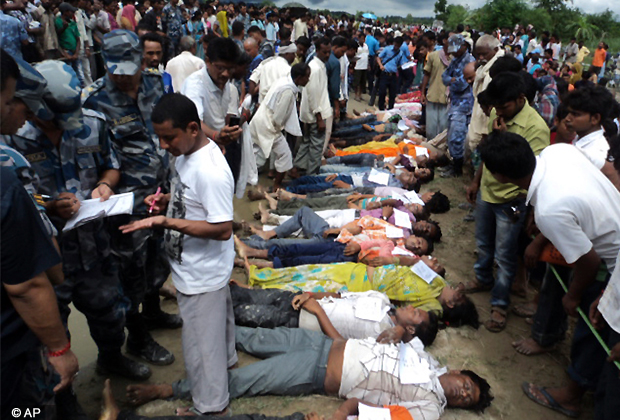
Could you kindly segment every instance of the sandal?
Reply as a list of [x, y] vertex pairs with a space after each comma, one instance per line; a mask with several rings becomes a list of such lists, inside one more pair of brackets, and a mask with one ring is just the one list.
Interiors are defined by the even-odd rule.
[[530, 303], [527, 303], [515, 306], [512, 310], [512, 313], [520, 317], [525, 318], [533, 317], [535, 315], [536, 311], [537, 305], [532, 302], [528, 302]]
[[535, 395], [534, 395], [530, 389], [530, 385], [534, 385], [527, 382], [523, 382], [521, 387], [526, 396], [538, 404], [558, 412], [568, 417], [575, 418], [579, 416], [578, 412], [573, 410], [567, 409], [563, 407], [553, 399], [549, 393], [547, 392], [545, 387], [541, 387], [535, 386], [538, 391], [544, 396], [547, 401], [546, 402], [540, 399]]
[[467, 281], [464, 285], [463, 293], [476, 293], [480, 292], [489, 291], [493, 288], [493, 284], [486, 284], [482, 283], [477, 280], [469, 280], [471, 281]]
[[[498, 306], [493, 306], [491, 309], [491, 318], [484, 323], [485, 327], [491, 332], [495, 332], [495, 333], [503, 331], [506, 325], [507, 313], [505, 309]], [[494, 314], [496, 314], [495, 319]]]

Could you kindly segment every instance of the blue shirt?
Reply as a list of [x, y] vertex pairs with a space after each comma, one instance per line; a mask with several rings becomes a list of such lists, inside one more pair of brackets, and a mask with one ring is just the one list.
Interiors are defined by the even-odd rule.
[[524, 58], [522, 53], [519, 54], [514, 57], [521, 62], [522, 65], [523, 63]]
[[172, 84], [172, 79], [170, 74], [166, 72], [162, 72], [162, 76], [164, 84], [164, 93], [166, 94], [170, 93], [174, 93], [173, 87]]
[[23, 59], [22, 53], [21, 51], [22, 41], [28, 39], [28, 35], [22, 22], [16, 18], [8, 15], [0, 11], [0, 31], [1, 35], [0, 40], [0, 48], [2, 48], [13, 57], [16, 58]]
[[403, 41], [403, 45], [402, 43], [400, 50], [403, 54], [405, 57], [405, 58], [409, 59], [410, 57], [409, 49], [407, 45]]
[[327, 62], [325, 63], [328, 81], [328, 90], [330, 102], [333, 107], [335, 101], [339, 100], [340, 90], [340, 61], [335, 56], [332, 51]]
[[449, 110], [449, 114], [453, 114], [457, 113], [471, 115], [474, 102], [474, 98], [471, 85], [465, 81], [463, 74], [464, 67], [469, 63], [476, 60], [470, 53], [467, 52], [460, 57], [454, 57], [442, 75], [442, 81], [444, 85], [449, 86], [450, 99], [451, 101]]
[[372, 57], [376, 56], [378, 51], [380, 47], [380, 44], [378, 40], [371, 35], [367, 35], [365, 41], [368, 46], [369, 52], [369, 56], [373, 56]]
[[382, 52], [378, 55], [385, 68], [385, 72], [390, 73], [397, 73], [398, 67], [407, 62], [407, 59], [402, 50], [394, 51], [394, 47], [392, 45], [384, 48]]
[[275, 25], [271, 22], [269, 22], [266, 27], [265, 32], [266, 30], [266, 38], [271, 42], [276, 42], [277, 38], [277, 33]]

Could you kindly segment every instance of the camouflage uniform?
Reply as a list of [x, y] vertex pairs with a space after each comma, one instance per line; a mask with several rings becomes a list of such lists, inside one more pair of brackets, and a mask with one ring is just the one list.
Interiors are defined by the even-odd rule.
[[[37, 192], [55, 197], [64, 192], [73, 193], [80, 201], [91, 198], [91, 193], [103, 172], [110, 169], [118, 169], [120, 164], [111, 146], [107, 132], [105, 118], [102, 114], [89, 110], [82, 112], [79, 107], [79, 81], [71, 68], [62, 62], [47, 61], [36, 66], [45, 74], [53, 73], [63, 93], [75, 91], [74, 98], [64, 97], [67, 103], [57, 104], [62, 110], [74, 109], [78, 111], [55, 115], [56, 123], [64, 129], [58, 149], [33, 122], [27, 122], [16, 134], [7, 138], [8, 144], [24, 155], [38, 176], [40, 181]], [[124, 316], [127, 305], [123, 298], [114, 262], [110, 255], [110, 243], [104, 220], [97, 220], [67, 232], [61, 232], [65, 222], [62, 218], [51, 217], [60, 234], [58, 238], [63, 258], [64, 283], [56, 287], [60, 312], [66, 325], [70, 311], [69, 304], [72, 300], [76, 308], [86, 315], [92, 336], [101, 352], [118, 352], [124, 342]], [[55, 89], [48, 85], [47, 89]]]
[[[131, 301], [131, 306], [127, 314], [127, 327], [130, 333], [130, 339], [144, 340], [147, 334], [144, 322], [139, 313], [139, 305], [144, 302], [146, 291], [151, 290], [149, 304], [160, 306], [157, 291], [169, 275], [169, 268], [164, 258], [162, 237], [150, 230], [141, 230], [128, 234], [122, 234], [117, 227], [149, 215], [144, 200], [149, 194], [154, 194], [158, 187], [168, 190], [167, 182], [169, 162], [166, 152], [161, 149], [151, 121], [152, 110], [164, 92], [163, 81], [160, 72], [143, 71], [136, 100], [119, 90], [107, 74], [83, 91], [83, 107], [104, 113], [110, 128], [112, 144], [121, 161], [121, 179], [117, 187], [120, 193], [131, 192], [135, 194], [133, 216], [117, 216], [111, 220], [112, 248], [120, 262], [121, 278], [125, 294]], [[108, 71], [114, 74], [133, 75], [138, 71], [141, 58], [137, 36], [127, 31], [115, 31], [104, 37], [104, 58]], [[124, 55], [111, 57], [109, 51], [124, 43], [130, 47], [120, 49]]]

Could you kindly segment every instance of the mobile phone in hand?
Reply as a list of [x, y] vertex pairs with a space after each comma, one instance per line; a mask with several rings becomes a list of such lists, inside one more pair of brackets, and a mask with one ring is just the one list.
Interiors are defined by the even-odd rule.
[[237, 126], [241, 125], [240, 124], [240, 117], [234, 116], [230, 115], [232, 116], [229, 116], [229, 121], [227, 125], [230, 127]]

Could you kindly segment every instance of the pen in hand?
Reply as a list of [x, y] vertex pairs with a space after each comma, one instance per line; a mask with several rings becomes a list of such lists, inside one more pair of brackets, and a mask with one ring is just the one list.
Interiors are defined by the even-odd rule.
[[155, 203], [157, 200], [157, 199], [161, 192], [161, 187], [157, 187], [159, 188], [156, 191], [155, 196], [151, 204], [148, 212], [150, 213], [148, 214], [152, 214], [153, 208], [154, 210]]

